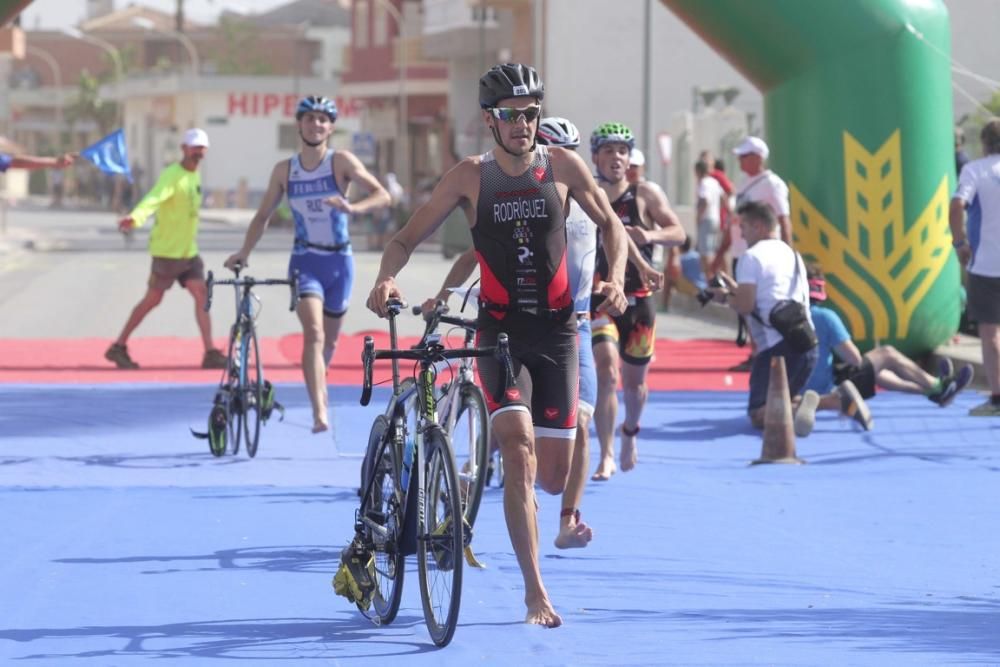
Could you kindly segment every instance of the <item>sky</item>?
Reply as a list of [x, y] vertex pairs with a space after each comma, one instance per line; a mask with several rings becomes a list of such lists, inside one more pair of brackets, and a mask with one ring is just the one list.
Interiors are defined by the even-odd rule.
[[[86, 16], [86, 0], [34, 0], [22, 14], [22, 26], [27, 29], [55, 29], [78, 25]], [[289, 0], [185, 0], [185, 12], [191, 20], [210, 24], [223, 10], [240, 11], [248, 13], [261, 12], [286, 3]], [[136, 2], [129, 0], [115, 0], [115, 9], [121, 9], [133, 4], [139, 4], [172, 13], [176, 6], [175, 0], [143, 0]]]

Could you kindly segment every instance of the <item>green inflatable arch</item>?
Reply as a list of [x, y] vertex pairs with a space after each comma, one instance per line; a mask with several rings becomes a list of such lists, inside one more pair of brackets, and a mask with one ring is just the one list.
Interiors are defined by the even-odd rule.
[[0, 27], [4, 26], [11, 20], [21, 11], [30, 4], [31, 0], [0, 0]]
[[950, 243], [948, 208], [954, 181], [954, 161], [949, 20], [942, 0], [842, 0], [819, 2], [796, 0], [660, 0], [764, 93], [766, 130], [773, 169], [789, 183], [792, 224], [796, 246], [808, 258], [823, 264], [831, 302], [863, 349], [889, 342], [911, 356], [927, 353], [955, 333], [961, 312], [959, 268]]

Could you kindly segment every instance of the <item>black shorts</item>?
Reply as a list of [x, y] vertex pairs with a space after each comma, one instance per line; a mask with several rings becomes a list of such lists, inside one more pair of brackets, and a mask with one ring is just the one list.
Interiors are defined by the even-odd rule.
[[840, 368], [835, 370], [835, 383], [839, 384], [845, 380], [850, 380], [857, 388], [863, 399], [868, 399], [874, 397], [876, 392], [876, 378], [874, 368], [870, 360], [864, 356], [861, 366], [844, 365]]
[[968, 313], [970, 318], [978, 323], [989, 324], [1000, 324], [1000, 277], [992, 277], [969, 273], [967, 283]]
[[536, 436], [573, 440], [576, 435], [579, 363], [575, 318], [570, 317], [553, 320], [528, 314], [507, 311], [500, 321], [485, 310], [480, 309], [477, 345], [490, 346], [495, 344], [499, 333], [508, 333], [516, 384], [504, 391], [505, 372], [496, 358], [486, 357], [477, 360], [477, 371], [491, 417], [508, 410], [523, 410], [531, 414]]
[[654, 353], [655, 343], [656, 308], [652, 296], [629, 297], [630, 301], [634, 299], [635, 303], [629, 306], [623, 314], [609, 321], [604, 313], [593, 314], [592, 331], [592, 343], [611, 342], [618, 344], [620, 357], [626, 363], [640, 366], [649, 364]]

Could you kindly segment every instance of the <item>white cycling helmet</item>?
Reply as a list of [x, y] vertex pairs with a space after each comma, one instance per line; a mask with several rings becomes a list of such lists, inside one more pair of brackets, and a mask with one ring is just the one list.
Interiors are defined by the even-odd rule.
[[578, 147], [581, 141], [578, 129], [567, 119], [553, 116], [541, 119], [536, 135], [536, 142], [542, 145], [572, 148]]

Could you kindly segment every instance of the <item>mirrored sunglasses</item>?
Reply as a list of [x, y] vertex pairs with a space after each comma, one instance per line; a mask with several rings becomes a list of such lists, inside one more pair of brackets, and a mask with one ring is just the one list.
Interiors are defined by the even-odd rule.
[[509, 123], [514, 123], [519, 121], [523, 117], [526, 123], [530, 123], [537, 119], [540, 115], [541, 109], [540, 105], [531, 105], [523, 108], [509, 107], [494, 107], [489, 110], [496, 119]]

